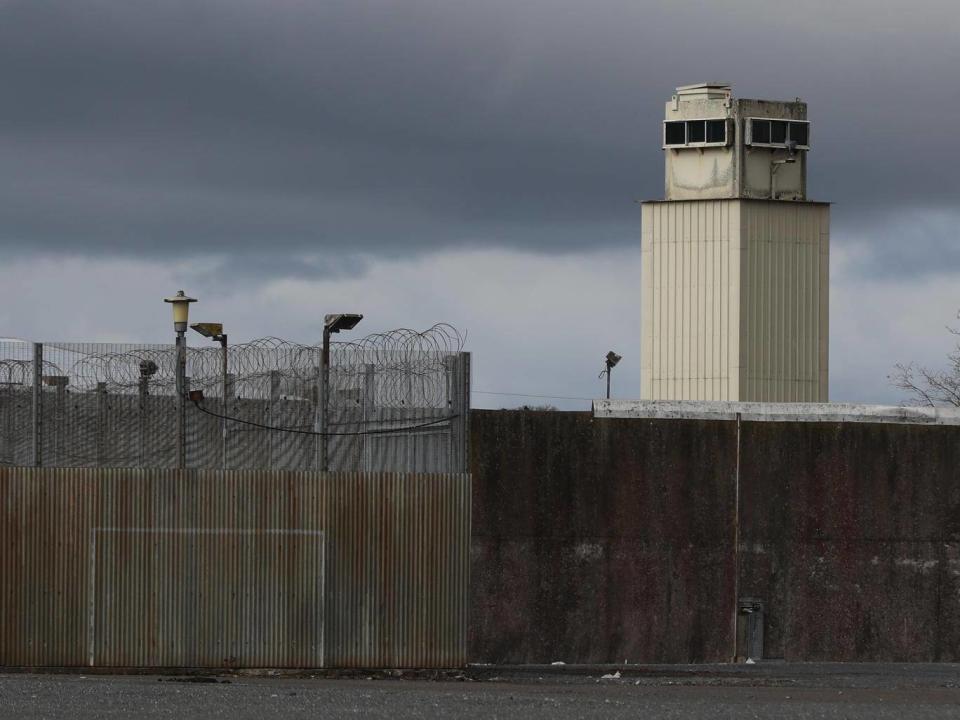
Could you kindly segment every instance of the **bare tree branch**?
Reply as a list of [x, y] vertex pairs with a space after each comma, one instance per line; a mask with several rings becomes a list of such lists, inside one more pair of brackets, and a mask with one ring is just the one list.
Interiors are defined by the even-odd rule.
[[[960, 340], [958, 346], [947, 355], [948, 366], [942, 370], [936, 370], [925, 367], [913, 362], [905, 364], [897, 363], [888, 378], [891, 384], [906, 393], [910, 404], [932, 406], [951, 406], [960, 407]], [[953, 335], [960, 337], [960, 329], [948, 326], [946, 329]]]

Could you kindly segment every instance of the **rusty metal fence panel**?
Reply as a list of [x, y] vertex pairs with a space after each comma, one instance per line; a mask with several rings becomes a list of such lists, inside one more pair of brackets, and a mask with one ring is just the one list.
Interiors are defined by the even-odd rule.
[[3, 467], [0, 478], [0, 666], [205, 667], [455, 667], [466, 663], [467, 606], [471, 502], [470, 475], [417, 475], [378, 473], [35, 468]]

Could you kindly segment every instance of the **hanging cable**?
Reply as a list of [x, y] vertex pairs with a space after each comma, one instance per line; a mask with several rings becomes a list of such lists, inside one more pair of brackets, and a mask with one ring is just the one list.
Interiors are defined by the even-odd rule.
[[429, 427], [450, 421], [459, 418], [458, 414], [447, 416], [420, 424], [396, 428], [388, 428], [348, 432], [330, 432], [324, 433], [302, 429], [272, 426], [214, 412], [201, 406], [197, 400], [193, 400], [193, 404], [199, 411], [214, 417], [267, 430], [317, 436], [354, 436], [386, 434], [404, 432]]

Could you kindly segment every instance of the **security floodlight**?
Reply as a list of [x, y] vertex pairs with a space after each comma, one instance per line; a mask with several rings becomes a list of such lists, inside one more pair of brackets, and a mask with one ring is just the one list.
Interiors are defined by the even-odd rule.
[[195, 298], [186, 296], [183, 290], [179, 290], [175, 296], [165, 298], [164, 302], [172, 304], [173, 308], [173, 315], [175, 331], [179, 333], [185, 332], [187, 328], [189, 307], [190, 303], [196, 302]]
[[622, 356], [611, 350], [606, 354], [605, 363], [605, 369], [600, 374], [601, 379], [606, 374], [606, 396], [608, 400], [610, 397], [610, 388], [611, 372], [612, 368], [616, 366], [622, 358]]
[[342, 313], [340, 314], [327, 314], [325, 317], [324, 328], [327, 333], [337, 333], [343, 330], [349, 330], [354, 328], [363, 318], [363, 314]]
[[223, 327], [222, 323], [194, 323], [190, 327], [201, 335], [216, 340], [223, 334]]
[[141, 360], [139, 364], [139, 369], [141, 377], [146, 378], [150, 377], [157, 373], [158, 367], [154, 361], [150, 360]]
[[340, 314], [325, 314], [321, 356], [321, 388], [322, 396], [320, 404], [319, 422], [320, 444], [319, 468], [326, 472], [329, 468], [328, 457], [328, 437], [327, 433], [329, 408], [329, 378], [331, 334], [353, 329], [363, 318], [363, 314], [341, 313]]

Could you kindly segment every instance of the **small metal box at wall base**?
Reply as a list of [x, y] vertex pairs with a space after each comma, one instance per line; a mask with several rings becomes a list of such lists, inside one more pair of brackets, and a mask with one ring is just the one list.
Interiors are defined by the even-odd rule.
[[764, 631], [764, 603], [761, 599], [747, 597], [738, 600], [737, 631], [737, 661], [742, 662], [747, 660], [760, 661], [763, 657]]

